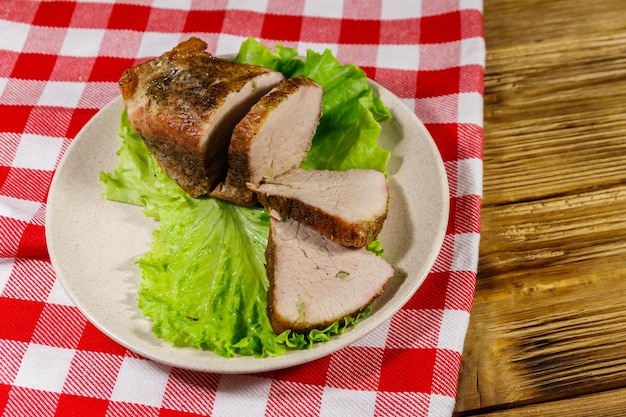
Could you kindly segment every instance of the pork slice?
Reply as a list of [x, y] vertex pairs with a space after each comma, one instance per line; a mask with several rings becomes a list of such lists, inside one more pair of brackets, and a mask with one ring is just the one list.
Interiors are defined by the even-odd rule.
[[270, 233], [266, 252], [267, 264], [267, 273], [270, 284], [268, 290], [268, 316], [275, 333], [279, 334], [288, 329], [304, 334], [314, 329], [323, 329], [335, 322], [363, 311], [376, 298], [382, 294], [387, 283], [394, 273], [394, 268], [382, 258], [363, 248], [350, 248], [331, 241], [312, 229], [292, 219], [282, 220], [272, 217], [270, 221]]
[[131, 125], [144, 140], [148, 148], [164, 171], [186, 191], [194, 197], [208, 193], [225, 177], [227, 168], [227, 151], [234, 126], [242, 119], [254, 103], [284, 78], [281, 73], [262, 67], [235, 63], [217, 58], [205, 51], [207, 44], [198, 38], [193, 37], [160, 56], [125, 71], [118, 82]]
[[298, 76], [281, 82], [257, 102], [234, 129], [228, 152], [228, 170], [225, 182], [218, 185], [211, 195], [244, 206], [252, 205], [257, 202], [255, 193], [246, 184], [259, 185], [264, 178], [279, 175], [301, 165], [307, 155], [321, 115], [323, 90], [316, 82], [304, 76]]
[[373, 241], [379, 234], [387, 215], [389, 194], [385, 174], [371, 169], [354, 169], [343, 171], [294, 169], [273, 178], [269, 178], [257, 187], [253, 187], [261, 204], [267, 208], [275, 210], [281, 214], [303, 223], [316, 230], [329, 239], [346, 246], [362, 247]]

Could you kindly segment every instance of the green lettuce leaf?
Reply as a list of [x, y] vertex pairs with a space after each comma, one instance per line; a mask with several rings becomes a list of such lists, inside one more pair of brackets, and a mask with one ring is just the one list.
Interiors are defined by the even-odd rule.
[[[152, 248], [137, 260], [142, 278], [138, 296], [138, 304], [144, 314], [152, 320], [154, 334], [175, 345], [195, 347], [213, 351], [221, 356], [250, 355], [257, 356], [280, 355], [288, 349], [305, 349], [339, 334], [369, 314], [369, 308], [355, 318], [348, 318], [319, 331], [313, 331], [306, 335], [286, 331], [277, 336], [273, 331], [266, 313], [267, 306], [266, 293], [269, 284], [265, 272], [265, 251], [269, 229], [269, 216], [260, 208], [244, 208], [211, 198], [192, 198], [164, 173], [147, 149], [143, 141], [132, 128], [125, 111], [121, 115], [119, 133], [123, 140], [118, 152], [119, 163], [110, 173], [100, 172], [104, 196], [111, 200], [143, 207], [145, 214], [159, 220], [159, 228], [153, 231]], [[303, 74], [309, 75], [325, 88], [323, 116], [305, 167], [339, 169], [368, 167], [385, 171], [389, 154], [375, 142], [381, 127], [377, 122], [390, 116], [388, 111], [367, 85], [364, 72], [354, 66], [341, 66], [329, 51], [322, 54], [309, 52], [305, 61], [297, 59], [295, 50], [277, 45], [274, 52], [252, 39], [248, 39], [242, 46], [237, 59], [241, 62], [263, 65], [282, 71], [287, 77]], [[381, 254], [380, 242], [375, 242], [367, 248]]]
[[100, 179], [103, 184], [103, 195], [109, 200], [127, 203], [144, 207], [146, 215], [159, 219], [158, 212], [160, 207], [169, 207], [179, 201], [194, 202], [192, 198], [165, 174], [147, 149], [143, 141], [130, 125], [126, 111], [122, 111], [120, 119], [118, 134], [123, 140], [117, 151], [120, 161], [111, 173], [100, 172]]
[[174, 344], [211, 350], [222, 356], [280, 354], [285, 348], [279, 345], [267, 317], [265, 292], [268, 284], [265, 273], [263, 256], [269, 231], [267, 215], [262, 209], [246, 209], [214, 199], [197, 199], [195, 204], [181, 204], [161, 215], [161, 227], [154, 232], [153, 248], [138, 261], [145, 278], [139, 291], [139, 306], [147, 316], [153, 318], [155, 334]]

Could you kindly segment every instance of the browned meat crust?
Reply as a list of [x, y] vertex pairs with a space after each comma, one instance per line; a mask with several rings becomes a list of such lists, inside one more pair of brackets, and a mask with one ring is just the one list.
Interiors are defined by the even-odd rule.
[[[283, 78], [282, 74], [261, 67], [229, 62], [215, 57], [205, 51], [207, 44], [198, 38], [191, 38], [162, 55], [125, 71], [118, 83], [128, 112], [130, 124], [144, 140], [149, 149], [165, 172], [193, 197], [206, 194], [225, 176], [227, 165], [227, 151], [233, 128], [257, 100]], [[237, 102], [231, 106], [229, 100], [240, 92]], [[271, 81], [257, 82], [262, 77], [267, 77]]]
[[363, 247], [375, 240], [381, 230], [386, 217], [386, 213], [370, 221], [350, 222], [339, 216], [330, 214], [315, 206], [303, 202], [298, 199], [293, 199], [278, 195], [264, 195], [259, 193], [258, 198], [264, 206], [269, 207], [316, 230], [329, 239], [348, 247]]
[[249, 184], [257, 185], [266, 177], [279, 175], [302, 164], [309, 149], [321, 115], [323, 90], [316, 82], [304, 76], [298, 76], [283, 81], [258, 101], [234, 129], [228, 152], [228, 171], [225, 182], [217, 187], [210, 195], [244, 206], [256, 204], [257, 200], [255, 192], [249, 188]]
[[296, 169], [254, 188], [259, 202], [269, 210], [274, 210], [283, 215], [298, 221], [314, 229], [327, 238], [344, 246], [363, 247], [375, 240], [382, 228], [388, 212], [388, 189], [384, 174], [373, 170], [355, 170], [339, 171], [317, 170], [304, 170]]

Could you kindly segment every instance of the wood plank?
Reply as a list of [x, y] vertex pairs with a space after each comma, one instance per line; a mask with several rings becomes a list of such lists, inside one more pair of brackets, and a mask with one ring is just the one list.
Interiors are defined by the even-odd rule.
[[575, 192], [576, 190], [608, 185], [624, 180], [618, 174], [626, 162], [626, 99], [626, 78], [623, 73], [626, 66], [626, 32], [601, 38], [582, 36], [570, 42], [560, 40], [493, 50], [489, 53], [488, 68], [485, 81], [485, 128], [486, 142], [485, 146], [484, 205], [492, 205]]
[[[626, 98], [626, 2], [614, 0], [602, 1], [484, 0], [487, 62], [485, 78], [485, 148], [484, 195], [478, 283], [461, 367], [456, 412], [465, 415], [477, 415], [489, 409], [511, 409], [507, 415], [521, 415], [532, 410], [541, 410], [540, 416], [567, 412], [567, 398], [626, 386]], [[605, 398], [607, 410], [623, 410], [625, 405], [610, 393]]]
[[626, 408], [626, 389], [616, 389], [598, 393], [569, 398], [569, 399], [516, 407], [518, 408], [497, 411], [459, 414], [459, 416], [510, 417], [525, 416], [558, 417], [574, 415], [578, 417], [622, 417]]
[[513, 46], [528, 43], [537, 43], [550, 39], [569, 38], [591, 33], [600, 35], [622, 31], [625, 27], [624, 11], [626, 6], [622, 0], [484, 0], [484, 16], [485, 36], [488, 48], [496, 48], [502, 46]]
[[[585, 260], [616, 258], [626, 258], [626, 184], [574, 194], [502, 206], [484, 207], [482, 215], [482, 237], [479, 255], [479, 276], [477, 291], [498, 285], [511, 279], [511, 275], [521, 277], [532, 275], [537, 268], [552, 268], [556, 269], [569, 264], [584, 265]], [[501, 276], [509, 271], [510, 275]]]
[[615, 258], [610, 260], [599, 259], [586, 262], [583, 268], [573, 263], [558, 269], [548, 268], [534, 270], [531, 276], [510, 278], [508, 286], [499, 285], [488, 291], [482, 289], [477, 292], [463, 358], [457, 405], [457, 412], [506, 405], [510, 407], [520, 404], [540, 402], [556, 398], [566, 398], [577, 393], [594, 392], [618, 386], [626, 386], [626, 273], [626, 261]]
[[596, 190], [578, 195], [485, 208], [483, 214], [485, 227], [480, 255], [479, 278], [463, 357], [457, 404], [457, 412], [507, 404], [512, 405], [555, 398], [564, 398], [576, 392], [586, 392], [626, 385], [626, 185], [610, 190]]
[[616, 172], [623, 164], [626, 128], [626, 102], [623, 98], [626, 92], [626, 18], [626, 2], [619, 0], [551, 0], [484, 0], [484, 20], [487, 55], [485, 82], [485, 146], [484, 205], [491, 205], [556, 195], [587, 187], [603, 186], [615, 180]]

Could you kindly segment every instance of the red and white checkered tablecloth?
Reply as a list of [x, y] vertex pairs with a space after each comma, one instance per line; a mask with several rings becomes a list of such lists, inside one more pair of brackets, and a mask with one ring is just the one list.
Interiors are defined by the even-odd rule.
[[[453, 410], [461, 355], [472, 303], [477, 266], [482, 185], [483, 83], [485, 52], [482, 21], [482, 0], [224, 0], [210, 1], [190, 0], [6, 1], [0, 2], [0, 357], [0, 410], [3, 416], [309, 416], [448, 416]], [[364, 340], [312, 363], [261, 375], [222, 375], [172, 368], [143, 358], [118, 345], [94, 327], [69, 300], [56, 277], [46, 249], [44, 217], [49, 186], [62, 155], [82, 127], [101, 108], [120, 93], [116, 84], [122, 71], [144, 59], [164, 52], [193, 34], [205, 40], [214, 54], [233, 53], [249, 35], [272, 47], [277, 42], [300, 51], [331, 49], [341, 62], [360, 65], [370, 77], [395, 93], [426, 125], [441, 152], [449, 178], [451, 215], [441, 254], [422, 287], [394, 317]]]

